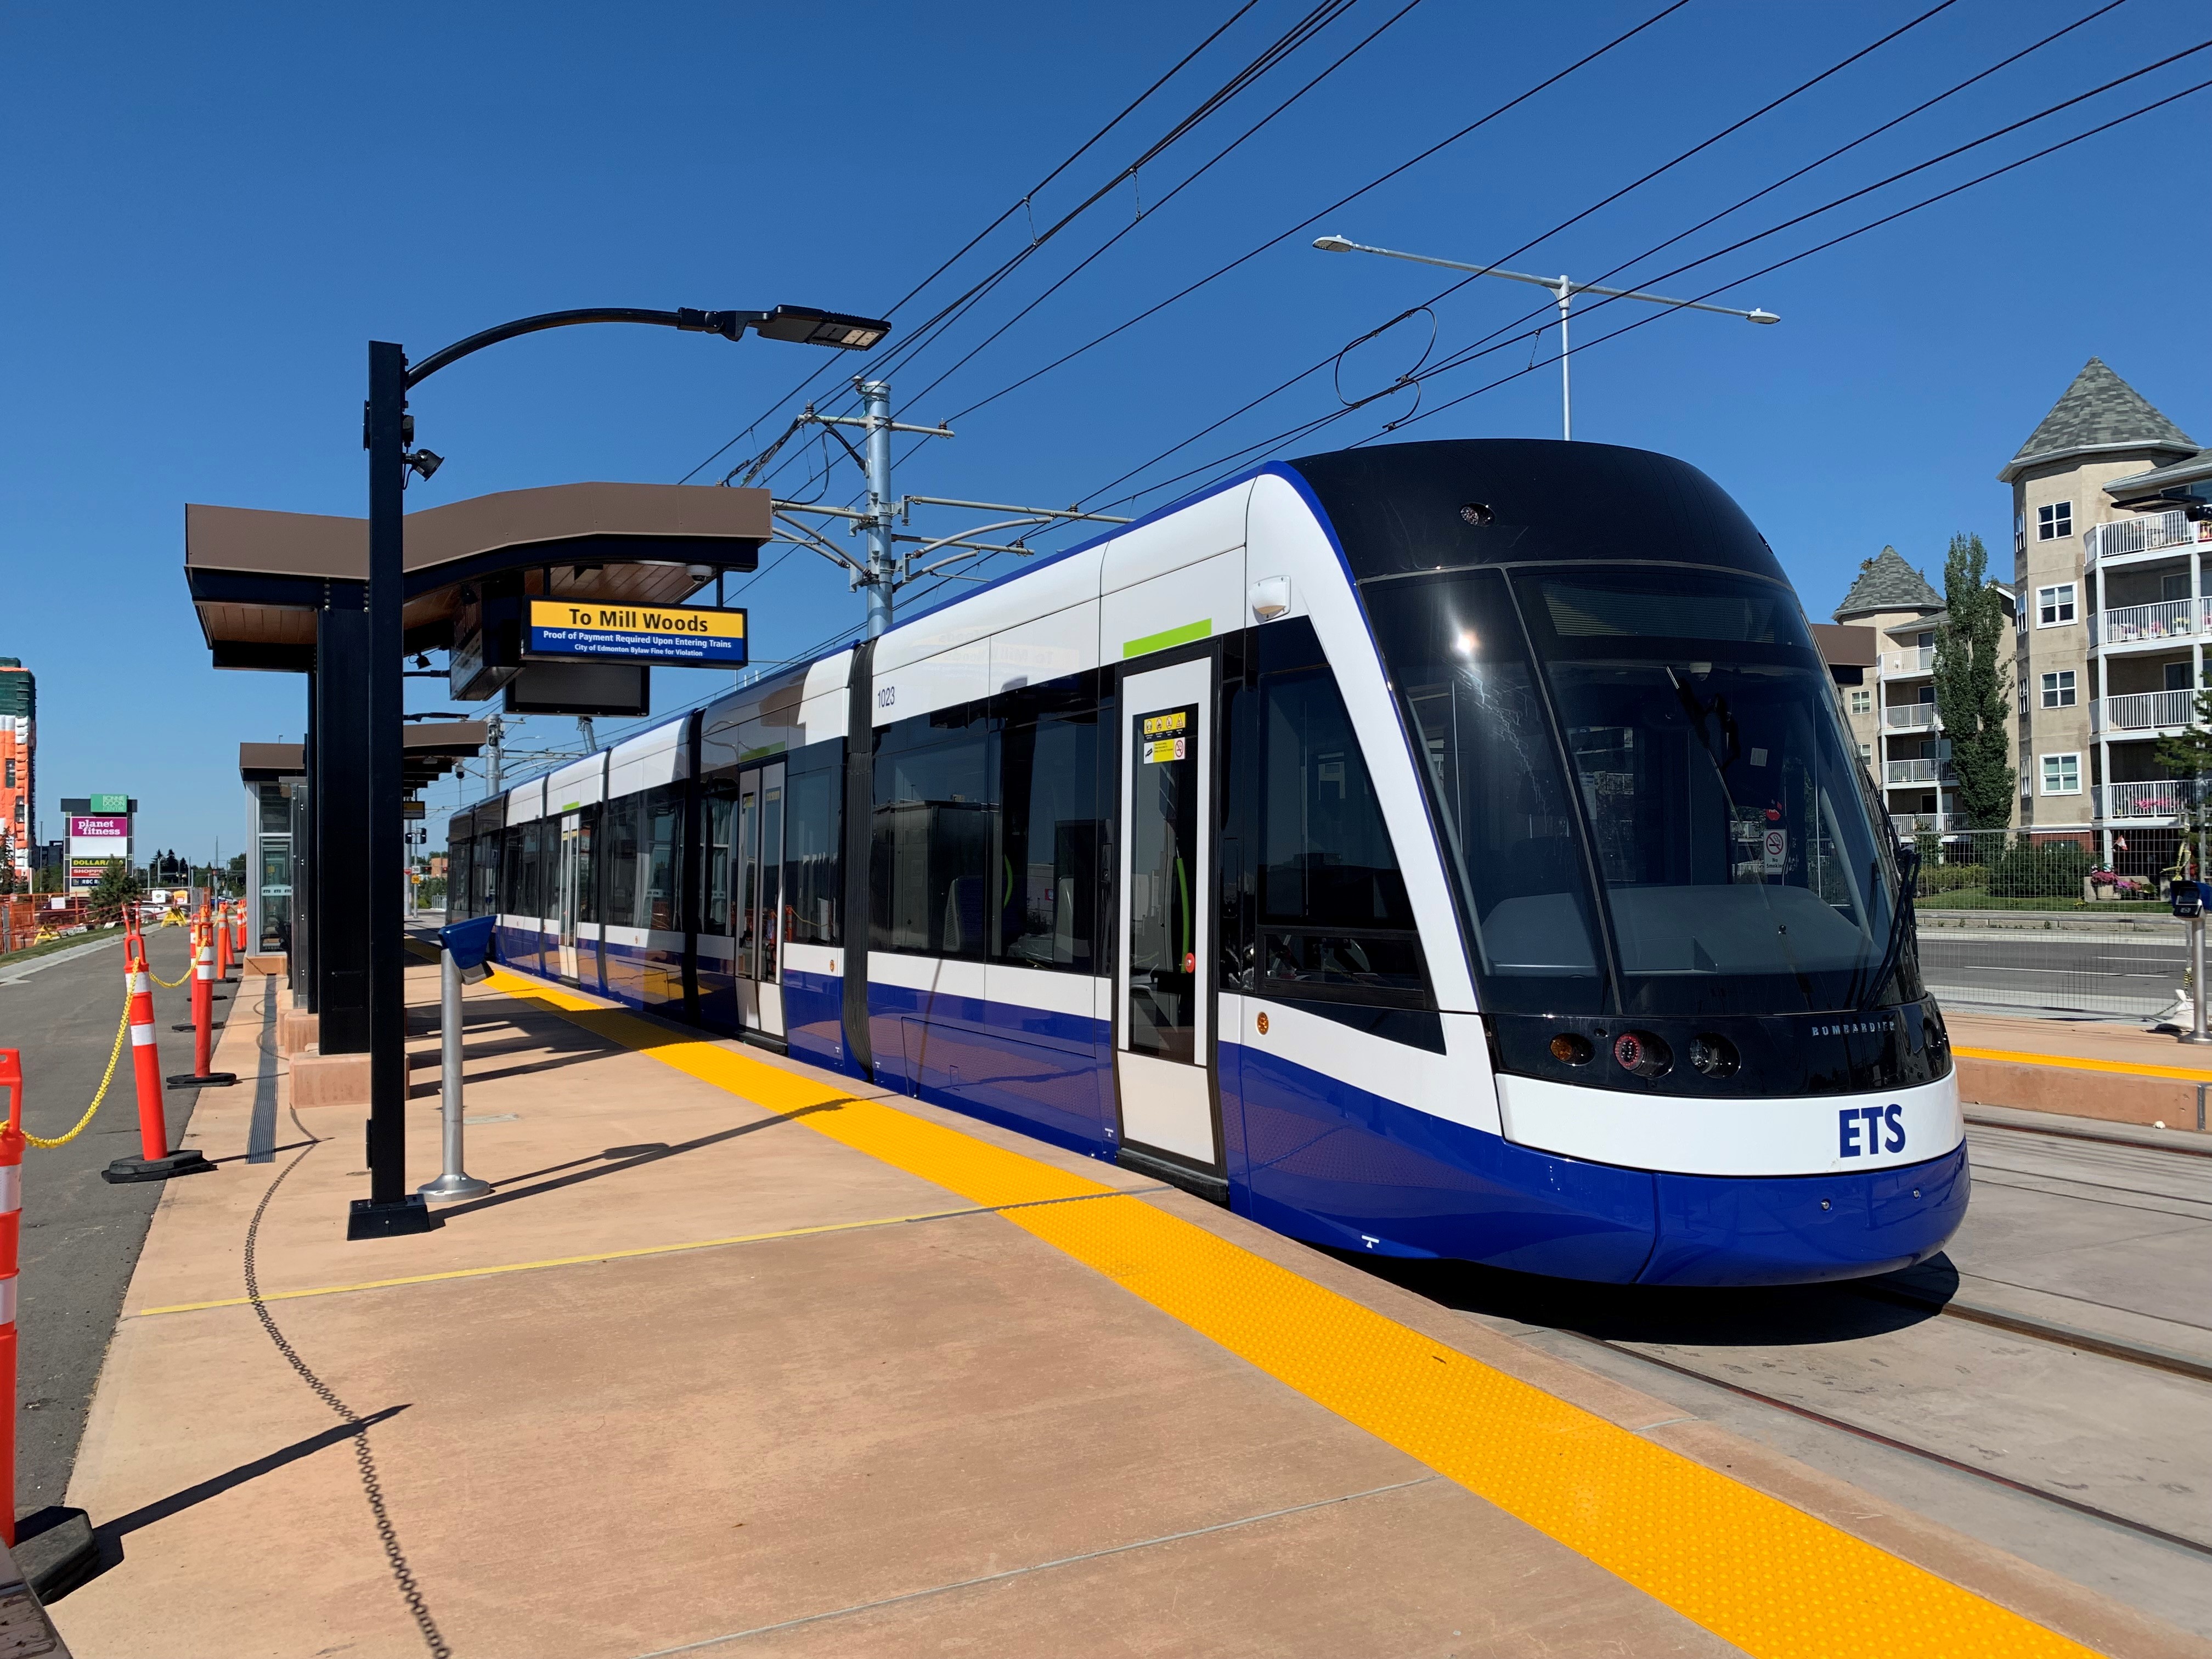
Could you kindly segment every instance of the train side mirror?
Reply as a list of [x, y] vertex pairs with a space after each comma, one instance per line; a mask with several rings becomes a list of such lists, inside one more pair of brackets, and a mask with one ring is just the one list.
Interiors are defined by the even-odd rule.
[[2179, 918], [2197, 918], [2204, 914], [2203, 885], [2194, 880], [2175, 878], [2170, 884], [2170, 898], [2172, 915]]

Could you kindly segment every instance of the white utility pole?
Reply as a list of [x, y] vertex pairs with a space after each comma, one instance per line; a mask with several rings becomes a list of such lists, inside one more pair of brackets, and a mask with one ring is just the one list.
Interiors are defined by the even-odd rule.
[[1571, 440], [1569, 318], [1572, 296], [1578, 293], [1591, 293], [1614, 298], [1632, 299], [1681, 309], [1692, 309], [1738, 317], [1757, 324], [1769, 325], [1780, 321], [1778, 315], [1757, 308], [1744, 310], [1591, 283], [1576, 283], [1565, 273], [1556, 277], [1537, 276], [1358, 244], [1335, 234], [1316, 239], [1313, 247], [1326, 252], [1359, 252], [1541, 286], [1553, 294], [1559, 313], [1563, 440]]

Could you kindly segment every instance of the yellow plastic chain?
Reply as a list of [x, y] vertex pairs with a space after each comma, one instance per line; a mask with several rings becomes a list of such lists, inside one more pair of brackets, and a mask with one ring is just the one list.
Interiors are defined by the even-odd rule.
[[58, 1147], [70, 1142], [87, 1127], [101, 1104], [115, 1073], [128, 1030], [131, 995], [127, 978], [124, 1009], [107, 1066], [94, 1099], [76, 1124], [59, 1138], [47, 1139], [24, 1132], [24, 1138], [29, 1146], [43, 1148]]
[[146, 963], [146, 970], [154, 983], [165, 988], [176, 988], [184, 985], [191, 979], [196, 970], [198, 944], [196, 939], [192, 945], [191, 956], [185, 973], [176, 981], [164, 981], [152, 972], [149, 959]]

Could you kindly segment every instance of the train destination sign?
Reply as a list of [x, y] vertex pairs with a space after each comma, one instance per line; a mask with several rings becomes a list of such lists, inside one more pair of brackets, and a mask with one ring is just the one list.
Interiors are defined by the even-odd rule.
[[524, 655], [537, 659], [592, 659], [703, 667], [741, 667], [748, 662], [747, 611], [741, 608], [641, 605], [636, 604], [534, 599], [529, 601]]

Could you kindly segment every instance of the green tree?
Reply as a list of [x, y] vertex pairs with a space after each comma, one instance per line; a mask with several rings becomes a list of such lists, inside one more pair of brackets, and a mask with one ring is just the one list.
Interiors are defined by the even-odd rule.
[[137, 874], [118, 858], [106, 860], [100, 876], [88, 896], [89, 917], [96, 922], [112, 922], [118, 919], [125, 908], [143, 897], [144, 890]]
[[1950, 745], [1957, 802], [1971, 830], [2003, 829], [2010, 823], [2016, 775], [2011, 761], [2012, 739], [2007, 718], [2008, 641], [2002, 599], [1987, 575], [1987, 554], [1979, 535], [1954, 535], [1948, 550], [1945, 569], [1946, 616], [1936, 631], [1933, 676], [1936, 708]]
[[2173, 873], [2195, 878], [2204, 872], [2208, 823], [2207, 778], [2212, 778], [2212, 690], [2196, 693], [2192, 722], [2184, 732], [2160, 738], [2154, 750], [2154, 762], [2167, 776], [2189, 781], [2177, 792], [2180, 834]]

